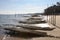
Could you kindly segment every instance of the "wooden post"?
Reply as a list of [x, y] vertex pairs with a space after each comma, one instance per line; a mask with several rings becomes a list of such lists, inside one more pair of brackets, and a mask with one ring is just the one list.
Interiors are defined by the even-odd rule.
[[47, 16], [47, 23], [48, 21], [48, 14]]

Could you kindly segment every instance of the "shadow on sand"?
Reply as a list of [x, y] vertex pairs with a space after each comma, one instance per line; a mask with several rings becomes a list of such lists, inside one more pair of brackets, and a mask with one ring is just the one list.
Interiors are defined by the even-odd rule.
[[25, 38], [29, 38], [40, 37], [45, 36], [43, 35], [39, 35], [31, 33], [21, 32], [14, 32], [16, 33], [12, 32], [5, 32], [6, 34], [11, 36], [12, 37], [16, 37]]
[[41, 35], [29, 33], [23, 32], [18, 32], [20, 33], [16, 32], [17, 33], [11, 32], [5, 32], [6, 34], [12, 36], [10, 37], [15, 37], [26, 38], [30, 38], [41, 37], [46, 37], [55, 38], [59, 38], [60, 40], [60, 36], [59, 36], [47, 35], [48, 34], [44, 35]]

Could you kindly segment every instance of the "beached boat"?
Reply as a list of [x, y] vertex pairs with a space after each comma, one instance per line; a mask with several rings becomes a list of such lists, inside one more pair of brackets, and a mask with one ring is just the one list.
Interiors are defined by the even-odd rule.
[[[27, 29], [33, 29], [33, 30], [45, 30], [45, 31], [50, 31], [56, 28], [50, 24], [46, 22], [46, 20], [44, 19], [44, 17], [40, 15], [41, 16], [33, 15], [33, 16], [31, 16], [30, 18], [24, 21], [20, 21], [20, 23], [23, 23], [20, 25], [20, 27], [22, 27]], [[18, 26], [19, 26], [19, 25]]]
[[23, 21], [24, 20], [20, 21], [19, 22], [19, 23], [28, 24], [35, 24], [39, 23], [46, 22], [43, 16], [39, 15], [41, 16], [37, 16], [33, 15], [27, 19]]
[[47, 33], [45, 32], [33, 30], [28, 29], [21, 27], [15, 25], [9, 24], [3, 24], [5, 25], [1, 25], [2, 29], [8, 30], [9, 32], [14, 33], [12, 32], [17, 33], [15, 32], [22, 33], [26, 33], [31, 34], [42, 35], [47, 35]]
[[56, 28], [52, 25], [47, 23], [41, 23], [39, 24], [27, 24], [17, 25], [17, 27], [21, 27], [26, 29], [35, 30], [39, 30], [50, 31], [54, 30]]
[[15, 32], [22, 33], [27, 33], [39, 35], [47, 35], [47, 33], [45, 32], [33, 30], [27, 29], [20, 27], [12, 27], [8, 28], [8, 27], [3, 29], [8, 30], [12, 32], [13, 32], [17, 33]]
[[5, 30], [13, 31], [18, 32], [24, 32], [36, 34], [41, 35], [45, 35], [47, 33], [45, 32], [39, 31], [35, 31], [37, 30], [50, 31], [51, 31], [56, 28], [52, 26], [47, 23], [42, 16], [38, 17], [40, 16], [34, 16], [36, 15], [29, 17], [29, 19], [24, 20], [26, 21], [22, 21], [18, 22], [22, 24], [19, 25], [11, 26], [9, 28], [9, 25], [4, 27]]

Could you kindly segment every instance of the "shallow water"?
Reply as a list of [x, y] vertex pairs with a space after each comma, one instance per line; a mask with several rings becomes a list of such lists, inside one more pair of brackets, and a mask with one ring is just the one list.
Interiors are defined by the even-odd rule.
[[23, 20], [24, 20], [25, 17], [22, 17], [25, 15], [20, 15], [22, 14], [18, 15], [0, 15], [0, 25], [3, 24], [19, 24], [18, 21]]

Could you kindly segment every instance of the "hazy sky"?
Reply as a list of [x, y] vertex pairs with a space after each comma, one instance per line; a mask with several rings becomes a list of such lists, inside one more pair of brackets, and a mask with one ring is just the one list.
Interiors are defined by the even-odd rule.
[[56, 2], [60, 2], [60, 0], [0, 0], [0, 14], [16, 14], [20, 13], [18, 14], [25, 13], [40, 13], [45, 11], [43, 10], [50, 6], [56, 4]]

